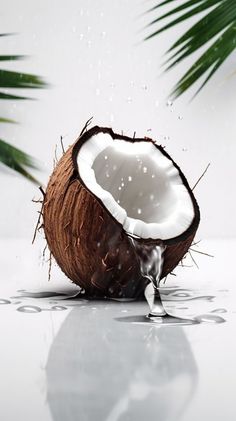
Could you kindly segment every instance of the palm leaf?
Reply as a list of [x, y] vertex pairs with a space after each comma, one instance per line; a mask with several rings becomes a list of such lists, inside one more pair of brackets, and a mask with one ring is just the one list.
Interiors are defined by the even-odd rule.
[[[28, 170], [36, 167], [32, 157], [19, 149], [0, 139], [0, 162], [8, 167], [9, 167], [33, 182], [38, 183], [36, 179], [32, 176]], [[16, 89], [24, 88], [25, 89], [35, 89], [44, 88], [46, 85], [42, 79], [36, 75], [11, 71], [0, 69], [0, 86], [3, 90], [11, 88]], [[20, 100], [31, 99], [31, 98], [24, 96], [12, 94], [1, 90], [0, 93], [0, 99], [5, 100]], [[0, 61], [16, 61], [25, 58], [25, 56], [19, 55], [0, 55]], [[0, 118], [0, 123], [15, 123], [15, 121], [5, 118]], [[1, 37], [13, 34], [0, 34]]]
[[[232, 53], [236, 47], [236, 0], [187, 0], [163, 14], [161, 14], [148, 25], [152, 27], [167, 19], [169, 21], [159, 27], [146, 37], [146, 40], [158, 35], [162, 32], [175, 26], [201, 13], [200, 19], [176, 41], [173, 44], [167, 51], [168, 56], [165, 62], [167, 71], [205, 45], [209, 42], [210, 44], [196, 61], [176, 84], [171, 93], [173, 98], [177, 98], [193, 85], [201, 78], [205, 76], [201, 85], [197, 90], [195, 95], [202, 89], [212, 76], [227, 58]], [[153, 7], [151, 11], [159, 10], [164, 6], [169, 5], [180, 0], [166, 0]], [[203, 11], [205, 13], [202, 17]]]
[[27, 167], [33, 169], [37, 168], [35, 163], [32, 157], [27, 154], [19, 149], [0, 139], [0, 162], [7, 166], [8, 167], [16, 171], [28, 179], [33, 182], [38, 183], [38, 181], [27, 171]]

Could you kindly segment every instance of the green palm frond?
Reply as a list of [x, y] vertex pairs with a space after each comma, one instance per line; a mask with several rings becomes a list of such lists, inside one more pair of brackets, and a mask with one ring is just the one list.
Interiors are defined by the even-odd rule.
[[[0, 69], [0, 100], [20, 100], [33, 99], [28, 97], [7, 92], [10, 89], [36, 89], [43, 88], [47, 85], [41, 78], [35, 75], [31, 74], [17, 72]], [[0, 163], [1, 163], [11, 168], [31, 181], [36, 183], [37, 181], [30, 173], [27, 169], [35, 169], [36, 167], [32, 157], [1, 139], [0, 140]], [[14, 61], [23, 59], [26, 57], [22, 55], [0, 55], [0, 61]], [[15, 121], [5, 118], [0, 118], [0, 123], [16, 123]], [[0, 37], [2, 37], [13, 34], [0, 34]]]
[[0, 162], [3, 164], [16, 171], [28, 179], [33, 182], [38, 183], [36, 179], [28, 172], [26, 168], [36, 169], [37, 168], [32, 157], [20, 150], [0, 139]]
[[[150, 10], [153, 11], [158, 10], [164, 6], [171, 6], [174, 1], [176, 5], [165, 13], [160, 15], [148, 25], [152, 27], [167, 19], [169, 21], [153, 31], [146, 39], [149, 39], [160, 34], [160, 33], [177, 25], [201, 13], [200, 19], [176, 41], [172, 45], [167, 52], [168, 57], [165, 62], [167, 71], [208, 43], [210, 43], [194, 64], [192, 65], [177, 83], [171, 93], [172, 97], [177, 98], [202, 77], [206, 76], [195, 95], [199, 92], [221, 65], [234, 50], [236, 47], [236, 0], [188, 0], [183, 3], [178, 0], [167, 0], [161, 2]], [[180, 5], [176, 6], [177, 2]]]

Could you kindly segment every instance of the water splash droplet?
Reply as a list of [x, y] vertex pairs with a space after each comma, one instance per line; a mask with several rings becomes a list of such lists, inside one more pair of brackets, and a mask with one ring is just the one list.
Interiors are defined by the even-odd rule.
[[227, 310], [223, 308], [220, 308], [216, 309], [210, 312], [213, 313], [226, 313], [227, 311]]
[[52, 306], [51, 309], [51, 310], [56, 311], [60, 311], [67, 310], [67, 307], [55, 305], [56, 306]]
[[193, 319], [196, 321], [200, 323], [206, 322], [207, 323], [224, 323], [225, 321], [225, 319], [220, 316], [211, 314], [204, 314], [197, 316]]
[[0, 305], [11, 304], [11, 301], [10, 301], [6, 299], [0, 299]]
[[22, 306], [18, 308], [17, 307], [17, 311], [27, 313], [38, 313], [42, 311], [42, 309], [40, 307], [36, 306], [29, 306], [25, 305], [27, 306]]

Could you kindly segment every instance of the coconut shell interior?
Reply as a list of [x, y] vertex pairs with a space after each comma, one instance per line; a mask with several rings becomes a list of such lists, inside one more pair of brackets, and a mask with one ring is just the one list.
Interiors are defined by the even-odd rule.
[[[86, 132], [67, 150], [58, 163], [48, 183], [43, 205], [43, 215], [45, 236], [50, 250], [56, 261], [64, 273], [76, 284], [83, 288], [89, 296], [119, 298], [136, 298], [143, 297], [143, 292], [149, 280], [141, 276], [139, 262], [130, 239], [121, 226], [109, 213], [101, 201], [88, 190], [81, 179], [77, 165], [76, 158], [80, 148], [91, 136], [101, 131], [108, 132], [111, 136], [129, 141], [137, 141], [145, 139], [131, 139], [127, 137], [114, 134], [112, 130], [95, 126]], [[193, 241], [200, 219], [199, 207], [186, 179], [179, 168], [172, 160], [173, 163], [179, 171], [184, 184], [188, 190], [193, 202], [195, 215], [191, 226], [181, 235], [175, 238], [164, 241], [166, 248], [164, 254], [164, 263], [161, 278], [165, 277], [175, 268], [185, 255]], [[159, 240], [140, 240], [141, 241], [158, 244]], [[171, 159], [164, 149], [160, 148], [167, 157]]]

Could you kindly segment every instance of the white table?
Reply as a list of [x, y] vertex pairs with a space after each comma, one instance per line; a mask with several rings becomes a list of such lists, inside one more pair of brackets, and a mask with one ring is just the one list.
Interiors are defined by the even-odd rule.
[[44, 245], [39, 241], [32, 247], [29, 240], [2, 239], [0, 243], [0, 402], [1, 420], [6, 421], [73, 421], [118, 421], [170, 420], [193, 421], [203, 420], [214, 421], [233, 421], [236, 417], [235, 391], [236, 387], [236, 347], [235, 334], [236, 312], [234, 274], [233, 264], [235, 259], [236, 241], [232, 240], [204, 241], [198, 249], [215, 255], [214, 259], [199, 254], [194, 255], [200, 268], [178, 268], [176, 276], [168, 277], [163, 294], [165, 308], [172, 314], [187, 318], [202, 314], [214, 315], [226, 319], [225, 323], [205, 323], [190, 325], [169, 326], [146, 322], [144, 317], [148, 310], [147, 303], [141, 302], [90, 301], [66, 297], [78, 293], [78, 288], [72, 285], [57, 268], [53, 266], [51, 282], [47, 282], [47, 264], [42, 265], [40, 253]]

